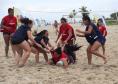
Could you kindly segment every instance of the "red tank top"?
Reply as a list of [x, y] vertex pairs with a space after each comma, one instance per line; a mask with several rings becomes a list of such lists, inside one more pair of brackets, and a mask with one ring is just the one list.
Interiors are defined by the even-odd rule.
[[12, 16], [14, 17], [7, 15], [9, 16], [5, 16], [2, 21], [3, 21], [3, 25], [11, 28], [7, 29], [4, 28], [3, 32], [14, 33], [16, 30], [17, 25], [17, 21], [16, 17]]
[[105, 26], [99, 26], [99, 29], [102, 35], [104, 34], [105, 31], [105, 36], [107, 36], [107, 31]]
[[72, 36], [69, 40], [69, 41], [73, 38], [75, 38], [74, 30], [73, 30], [72, 26], [67, 23], [66, 24], [62, 24], [60, 27], [60, 31], [59, 31], [62, 36], [61, 40], [64, 41], [68, 38], [69, 34], [68, 31], [71, 30], [72, 34]]
[[61, 59], [63, 58], [67, 58], [67, 56], [63, 51], [62, 54], [59, 56], [58, 56], [54, 53], [56, 52], [51, 52], [53, 61], [56, 63]]

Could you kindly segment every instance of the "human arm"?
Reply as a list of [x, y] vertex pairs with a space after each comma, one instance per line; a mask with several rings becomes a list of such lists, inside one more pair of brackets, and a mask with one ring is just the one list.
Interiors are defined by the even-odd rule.
[[75, 34], [80, 37], [85, 37], [85, 34]]
[[89, 27], [87, 31], [83, 31], [79, 29], [75, 30], [79, 33], [81, 33], [87, 35], [85, 34], [90, 34], [92, 32], [93, 28], [94, 27], [90, 26]]
[[4, 23], [5, 22], [4, 17], [1, 22], [1, 28], [6, 29], [10, 29], [10, 27], [5, 26]]

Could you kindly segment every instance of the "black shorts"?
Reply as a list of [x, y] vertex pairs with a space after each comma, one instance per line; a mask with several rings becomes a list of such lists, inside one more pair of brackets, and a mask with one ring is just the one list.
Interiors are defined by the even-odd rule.
[[104, 45], [106, 41], [106, 39], [104, 38], [99, 38], [95, 40], [90, 42], [89, 42], [92, 46], [95, 42], [96, 41], [97, 41], [101, 43], [101, 45]]
[[16, 38], [11, 38], [11, 43], [12, 45], [16, 45], [21, 43], [25, 40], [20, 40]]
[[11, 35], [13, 33], [3, 32], [3, 35]]

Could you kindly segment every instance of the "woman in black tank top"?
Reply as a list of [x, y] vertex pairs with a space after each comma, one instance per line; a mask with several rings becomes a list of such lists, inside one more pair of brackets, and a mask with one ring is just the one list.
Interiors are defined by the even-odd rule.
[[88, 48], [87, 49], [88, 64], [90, 65], [92, 60], [92, 54], [96, 55], [96, 56], [100, 57], [104, 60], [104, 64], [107, 63], [106, 57], [100, 53], [99, 54], [98, 49], [105, 43], [105, 39], [101, 34], [97, 27], [92, 23], [91, 22], [90, 18], [88, 16], [84, 16], [83, 19], [83, 23], [87, 26], [85, 31], [82, 31], [78, 29], [79, 30], [75, 30], [79, 33], [80, 33], [82, 34], [77, 34], [77, 36], [81, 37], [85, 37], [87, 41], [89, 44]]
[[48, 35], [48, 31], [47, 30], [43, 30], [39, 33], [38, 33], [34, 39], [41, 47], [36, 46], [38, 45], [33, 45], [32, 48], [32, 52], [35, 53], [35, 57], [36, 63], [39, 63], [39, 53], [42, 53], [44, 56], [46, 63], [48, 63], [48, 57], [47, 53], [49, 53], [53, 48], [53, 47], [49, 41]]

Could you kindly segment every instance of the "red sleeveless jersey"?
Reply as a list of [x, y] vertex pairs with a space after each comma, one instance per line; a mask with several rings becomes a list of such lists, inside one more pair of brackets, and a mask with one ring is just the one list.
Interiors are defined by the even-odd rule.
[[11, 27], [8, 29], [3, 28], [2, 32], [13, 33], [16, 31], [17, 24], [17, 20], [16, 17], [12, 16], [8, 16], [10, 15], [6, 16], [2, 19], [3, 23], [4, 26]]
[[105, 36], [107, 36], [107, 31], [105, 26], [99, 26], [99, 29], [102, 35], [104, 34], [105, 31]]
[[75, 38], [74, 30], [73, 30], [72, 26], [67, 23], [66, 24], [62, 24], [60, 27], [60, 31], [59, 31], [62, 36], [61, 40], [64, 41], [67, 39], [69, 35], [68, 31], [71, 30], [72, 34], [72, 36], [69, 40], [69, 41], [73, 39], [71, 38]]

